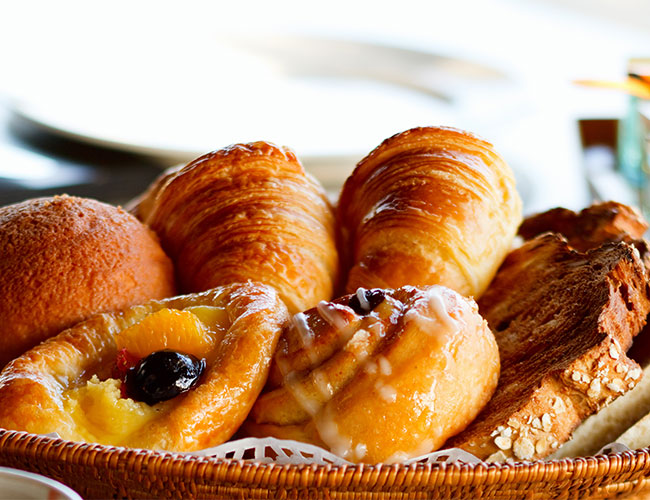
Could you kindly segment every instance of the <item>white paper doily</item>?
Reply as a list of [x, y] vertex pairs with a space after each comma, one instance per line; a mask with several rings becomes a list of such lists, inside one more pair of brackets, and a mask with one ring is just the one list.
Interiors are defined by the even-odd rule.
[[[348, 465], [352, 463], [320, 447], [292, 440], [283, 440], [270, 437], [264, 438], [249, 437], [233, 441], [229, 441], [218, 446], [197, 451], [178, 453], [182, 455], [187, 455], [251, 461], [263, 463], [289, 464]], [[453, 448], [434, 452], [400, 462], [403, 465], [418, 463], [426, 464], [431, 463], [457, 463], [476, 464], [484, 462], [472, 454], [457, 448]], [[618, 443], [610, 443], [602, 448], [596, 455], [618, 453], [631, 450], [628, 446]], [[58, 433], [50, 433], [43, 436], [59, 438]], [[507, 462], [514, 462], [510, 458]]]
[[[333, 464], [342, 465], [352, 463], [319, 447], [291, 440], [282, 440], [270, 437], [268, 438], [246, 438], [234, 441], [230, 441], [216, 447], [194, 452], [184, 453], [196, 456], [211, 456], [215, 457], [245, 460], [251, 460], [256, 462], [286, 464]], [[473, 455], [459, 449], [447, 449], [406, 460], [401, 464], [422, 463], [453, 463], [457, 462], [472, 463], [480, 463], [481, 461]]]

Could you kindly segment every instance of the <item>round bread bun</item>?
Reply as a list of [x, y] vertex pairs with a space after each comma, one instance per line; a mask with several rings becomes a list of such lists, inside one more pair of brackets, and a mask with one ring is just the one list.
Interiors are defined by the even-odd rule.
[[161, 248], [154, 233], [134, 217], [120, 208], [97, 201], [63, 195], [54, 197], [33, 199], [0, 208], [0, 367], [37, 344], [95, 313], [119, 310], [135, 304], [171, 296], [175, 290], [172, 264]]

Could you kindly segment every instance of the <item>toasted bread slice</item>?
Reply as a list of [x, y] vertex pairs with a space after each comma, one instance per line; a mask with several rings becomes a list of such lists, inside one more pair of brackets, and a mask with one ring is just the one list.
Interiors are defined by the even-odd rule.
[[[642, 237], [649, 226], [638, 210], [616, 202], [610, 201], [595, 204], [577, 213], [563, 208], [558, 208], [528, 217], [520, 226], [519, 235], [525, 238], [531, 238], [546, 232], [560, 233], [567, 238], [571, 246], [581, 251], [585, 251], [610, 242], [624, 241], [634, 245], [638, 249], [647, 268], [650, 268], [650, 254], [647, 241]], [[559, 458], [592, 455], [611, 442], [650, 410], [650, 376], [647, 372], [650, 365], [650, 329], [647, 325], [636, 338], [628, 356], [641, 364], [643, 371], [642, 378], [635, 388], [585, 420], [574, 432], [570, 440], [560, 447], [550, 458]]]
[[595, 204], [577, 213], [564, 208], [555, 208], [548, 211], [527, 217], [519, 227], [518, 233], [525, 241], [547, 232], [558, 233], [565, 237], [572, 248], [583, 252], [609, 242], [624, 241], [636, 245], [637, 241], [642, 239], [645, 232], [648, 228], [648, 224], [639, 211], [632, 207], [613, 201], [609, 201]]
[[624, 354], [644, 324], [650, 307], [649, 289], [646, 285], [646, 271], [636, 248], [624, 242], [606, 244], [583, 253], [573, 250], [565, 239], [558, 235], [547, 233], [530, 240], [509, 254], [490, 286], [479, 302], [480, 311], [494, 332], [500, 349], [502, 372], [496, 393], [485, 409], [465, 431], [448, 441], [447, 446], [461, 448], [487, 460], [545, 458], [570, 437], [572, 431], [581, 421], [633, 387], [642, 372], [639, 365]]

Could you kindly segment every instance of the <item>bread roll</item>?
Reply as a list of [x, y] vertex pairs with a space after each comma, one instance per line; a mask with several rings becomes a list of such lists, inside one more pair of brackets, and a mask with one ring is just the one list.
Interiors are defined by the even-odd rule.
[[398, 462], [436, 450], [451, 436], [463, 430], [487, 403], [496, 387], [499, 374], [499, 356], [496, 342], [486, 323], [479, 314], [476, 303], [445, 287], [435, 286], [422, 288], [406, 287], [397, 290], [359, 289], [356, 294], [327, 302], [294, 317], [293, 325], [284, 332], [271, 370], [275, 373], [268, 391], [258, 399], [244, 428], [245, 432], [261, 437], [269, 435], [303, 441], [322, 446], [353, 462], [378, 463]]
[[119, 208], [93, 200], [66, 196], [35, 199], [0, 208], [0, 367], [36, 344], [97, 312], [114, 311], [152, 299], [160, 299], [174, 294], [173, 266], [161, 248], [155, 234], [131, 215]]
[[338, 279], [339, 268], [333, 209], [320, 185], [306, 173], [292, 151], [263, 142], [249, 144], [237, 144], [202, 156], [160, 182], [150, 190], [153, 200], [141, 200], [147, 210], [137, 210], [159, 235], [163, 246], [175, 262], [178, 279], [183, 292], [195, 292], [226, 284], [251, 280], [261, 282], [274, 287], [293, 313], [313, 306], [322, 300], [331, 298]]
[[486, 288], [509, 249], [521, 219], [521, 202], [516, 190], [513, 172], [488, 142], [461, 130], [439, 127], [413, 128], [389, 138], [361, 161], [343, 187], [338, 208], [338, 219], [343, 229], [343, 248], [348, 251], [347, 264], [350, 269], [346, 289], [349, 294], [360, 287], [396, 288], [405, 285], [445, 285], [465, 295], [478, 297]]

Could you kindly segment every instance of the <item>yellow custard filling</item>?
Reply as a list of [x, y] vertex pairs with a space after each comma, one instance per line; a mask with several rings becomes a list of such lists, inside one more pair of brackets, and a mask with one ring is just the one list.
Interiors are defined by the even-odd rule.
[[[113, 445], [129, 446], [129, 437], [138, 433], [149, 422], [169, 412], [176, 404], [178, 397], [151, 406], [143, 402], [121, 397], [121, 380], [110, 378], [101, 381], [95, 374], [83, 385], [63, 392], [63, 407], [74, 423], [70, 429], [62, 428], [58, 433], [65, 439]], [[164, 309], [149, 314], [137, 322], [118, 333], [115, 338], [118, 350], [125, 349], [137, 358], [143, 358], [157, 350], [170, 349], [206, 359], [209, 366], [217, 346], [227, 329], [228, 319], [226, 309], [209, 306], [192, 306], [182, 310]]]
[[169, 409], [169, 402], [165, 402], [152, 406], [126, 398], [120, 398], [120, 387], [121, 381], [114, 379], [100, 380], [94, 375], [84, 385], [65, 392], [63, 400], [64, 409], [72, 418], [75, 425], [68, 435], [62, 436], [63, 438], [78, 441], [95, 442], [110, 445], [123, 445], [128, 444], [128, 437], [139, 430], [152, 420]]

